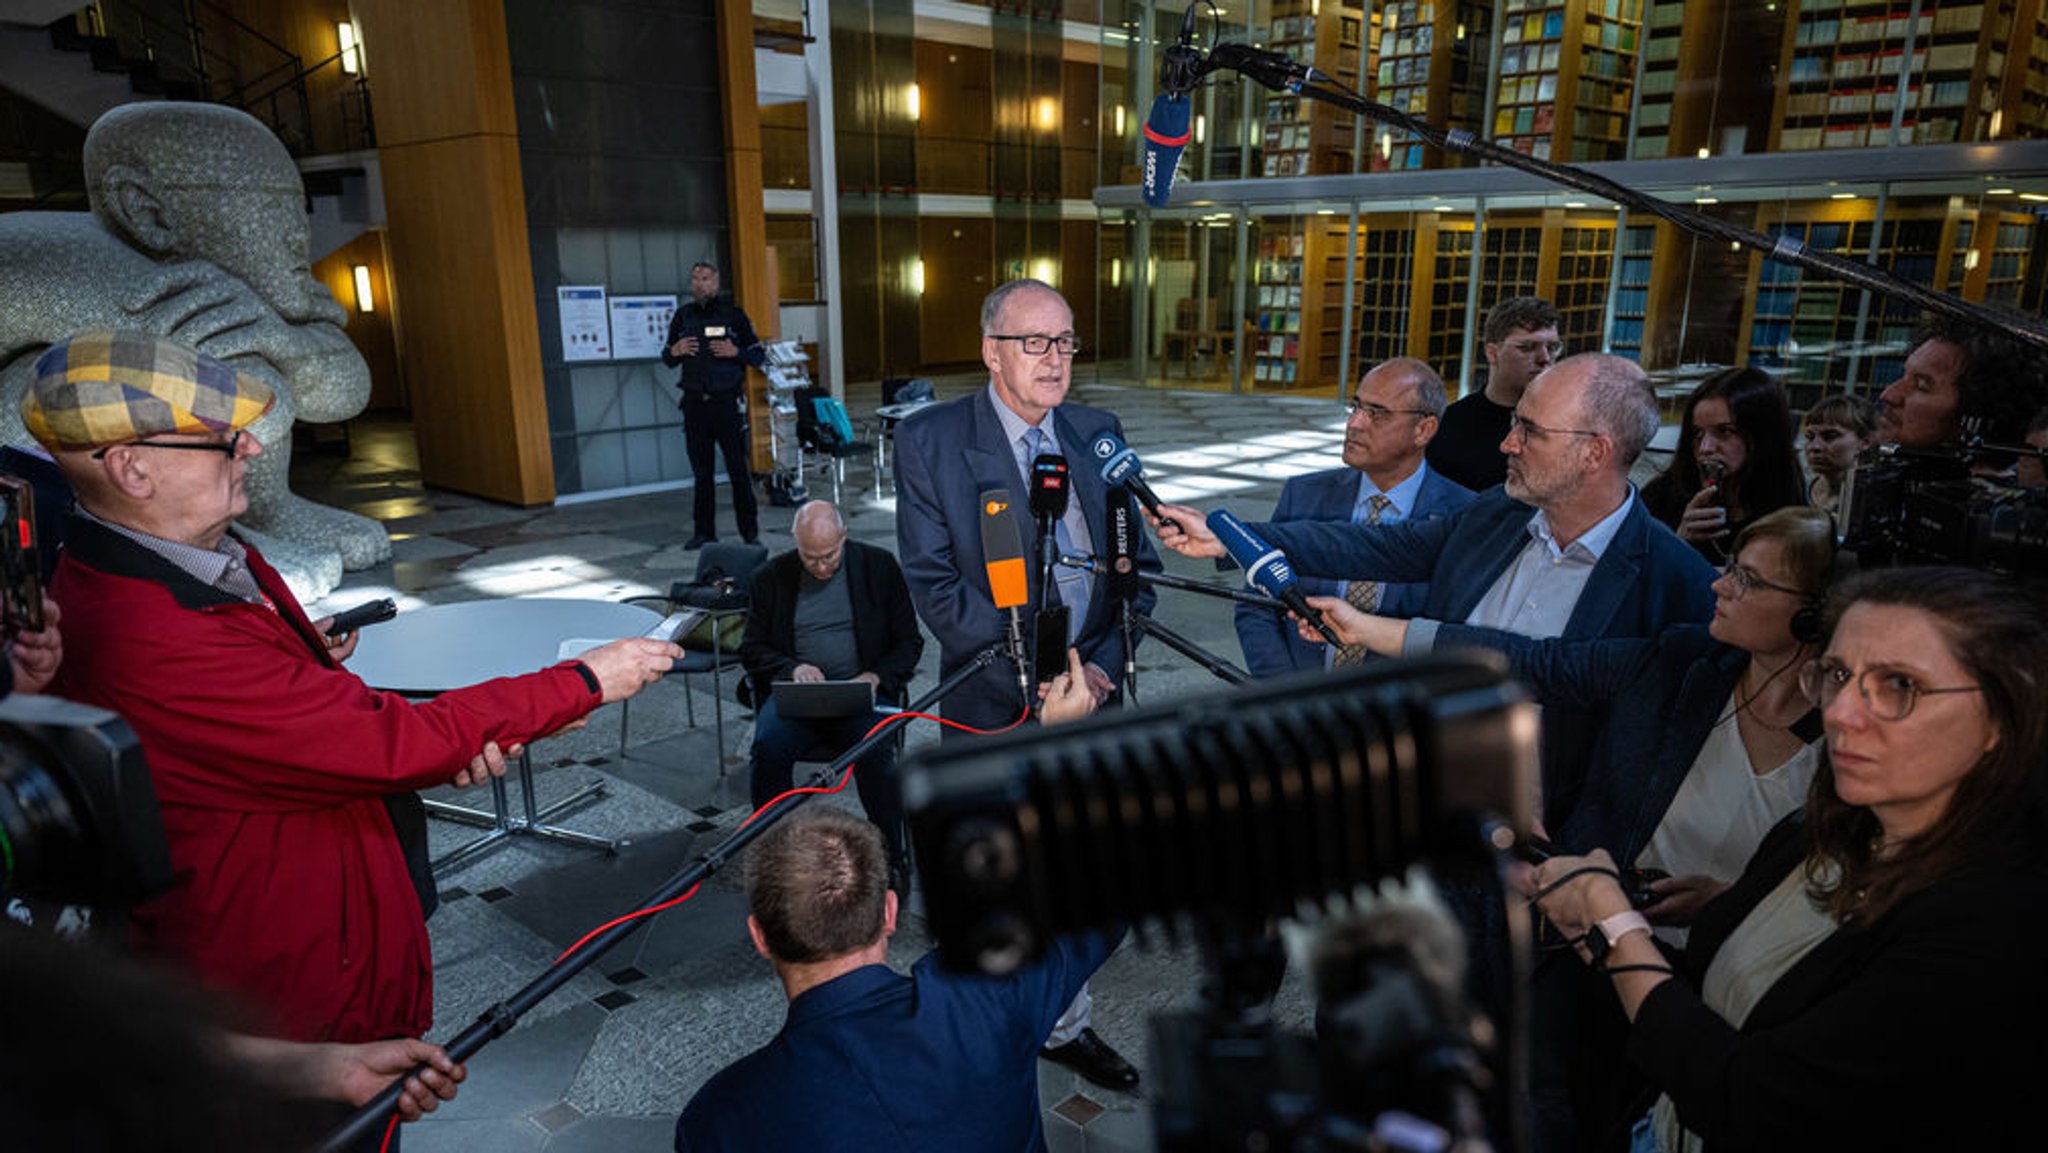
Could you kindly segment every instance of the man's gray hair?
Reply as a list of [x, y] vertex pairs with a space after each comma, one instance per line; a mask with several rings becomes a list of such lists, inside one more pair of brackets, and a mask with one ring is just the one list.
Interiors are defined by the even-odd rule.
[[1606, 434], [1615, 445], [1617, 465], [1625, 472], [1647, 447], [1660, 425], [1658, 402], [1645, 371], [1634, 361], [1610, 354], [1586, 353], [1563, 360], [1549, 371], [1555, 372], [1568, 365], [1584, 364], [1587, 377], [1581, 397], [1581, 412], [1594, 431]]
[[1046, 282], [1032, 278], [1021, 278], [1001, 285], [989, 293], [984, 301], [981, 312], [981, 331], [984, 336], [997, 335], [997, 324], [1004, 306], [1010, 296], [1017, 292], [1030, 289], [1041, 290], [1064, 300], [1058, 290]]
[[1392, 367], [1403, 370], [1413, 381], [1416, 389], [1415, 406], [1432, 416], [1440, 418], [1448, 405], [1447, 387], [1440, 374], [1424, 361], [1410, 357], [1394, 357], [1368, 371], [1375, 371], [1379, 368]]

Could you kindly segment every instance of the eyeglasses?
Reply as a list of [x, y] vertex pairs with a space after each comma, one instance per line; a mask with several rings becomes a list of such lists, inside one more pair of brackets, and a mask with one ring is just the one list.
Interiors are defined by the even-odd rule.
[[1603, 434], [1592, 430], [1561, 428], [1547, 428], [1528, 420], [1517, 412], [1510, 416], [1510, 433], [1519, 432], [1531, 439], [1560, 435], [1571, 435], [1595, 437]]
[[1554, 359], [1562, 350], [1564, 344], [1560, 341], [1517, 340], [1503, 343], [1524, 357], [1533, 357], [1540, 352], [1546, 353]]
[[1820, 709], [1828, 708], [1847, 684], [1854, 680], [1863, 700], [1874, 716], [1885, 721], [1900, 721], [1910, 715], [1919, 696], [1982, 691], [1981, 684], [1940, 688], [1922, 686], [1910, 673], [1875, 666], [1855, 673], [1839, 661], [1824, 658], [1807, 663], [1800, 673], [1800, 689]]
[[103, 459], [113, 447], [146, 447], [177, 450], [219, 452], [231, 460], [237, 456], [240, 442], [246, 430], [236, 429], [225, 443], [205, 442], [199, 443], [138, 440], [116, 445], [105, 446], [93, 452], [90, 457], [96, 460]]
[[1032, 356], [1042, 356], [1056, 347], [1061, 355], [1071, 357], [1080, 350], [1080, 343], [1077, 336], [1070, 334], [1051, 336], [1040, 334], [1011, 335], [1007, 334], [989, 334], [989, 339], [1020, 342], [1024, 354]]
[[1722, 574], [1733, 582], [1733, 593], [1730, 600], [1740, 600], [1750, 592], [1760, 588], [1776, 591], [1805, 599], [1809, 595], [1801, 590], [1774, 583], [1764, 579], [1753, 570], [1737, 562], [1731, 562], [1722, 568]]
[[1363, 415], [1367, 423], [1376, 425], [1386, 421], [1395, 415], [1432, 416], [1437, 415], [1426, 410], [1410, 409], [1396, 409], [1368, 401], [1363, 401], [1354, 397], [1346, 399], [1343, 403], [1347, 418]]

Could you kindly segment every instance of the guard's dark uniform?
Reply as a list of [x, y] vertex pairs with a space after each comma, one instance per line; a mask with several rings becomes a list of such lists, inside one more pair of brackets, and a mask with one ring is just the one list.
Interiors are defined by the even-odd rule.
[[[758, 507], [752, 487], [745, 406], [745, 364], [761, 366], [766, 358], [747, 315], [735, 304], [723, 296], [701, 303], [693, 299], [682, 304], [672, 318], [662, 352], [663, 364], [681, 369], [678, 382], [688, 453], [694, 477], [694, 537], [715, 540], [715, 452], [723, 452], [740, 535], [750, 542], [758, 537]], [[710, 343], [720, 329], [740, 350], [736, 358], [719, 358], [711, 352]], [[683, 337], [699, 338], [697, 354], [678, 357], [669, 351]]]

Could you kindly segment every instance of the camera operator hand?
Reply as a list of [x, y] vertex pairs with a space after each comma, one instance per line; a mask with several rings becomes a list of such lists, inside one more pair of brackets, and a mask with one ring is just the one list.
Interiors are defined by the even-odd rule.
[[24, 632], [16, 636], [9, 647], [8, 659], [12, 667], [14, 692], [40, 693], [54, 677], [61, 663], [63, 654], [61, 635], [58, 628], [61, 612], [57, 602], [46, 593], [42, 597], [44, 628], [36, 632]]

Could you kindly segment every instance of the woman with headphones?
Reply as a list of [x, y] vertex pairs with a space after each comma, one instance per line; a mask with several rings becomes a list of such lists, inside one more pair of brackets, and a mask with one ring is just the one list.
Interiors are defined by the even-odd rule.
[[[1578, 795], [1552, 838], [1572, 854], [1604, 849], [1616, 861], [1643, 871], [1645, 912], [1665, 946], [1681, 947], [1693, 913], [1737, 878], [1767, 832], [1804, 800], [1818, 760], [1819, 715], [1800, 689], [1800, 668], [1820, 652], [1822, 611], [1834, 558], [1833, 525], [1826, 512], [1791, 506], [1758, 518], [1735, 537], [1728, 564], [1712, 585], [1717, 599], [1711, 624], [1680, 626], [1644, 639], [1540, 640], [1492, 629], [1445, 623], [1437, 631], [1436, 649], [1475, 646], [1500, 650], [1539, 703], [1605, 707], [1606, 721], [1588, 763], [1576, 774], [1547, 765], [1546, 780], [1576, 782]], [[1626, 1028], [1606, 991], [1588, 983], [1577, 963], [1552, 964], [1547, 956], [1538, 964], [1536, 996], [1538, 1119], [1551, 1147], [1595, 1147], [1615, 1116], [1598, 1100], [1623, 1087], [1615, 1080], [1612, 1039], [1570, 1042], [1592, 1024], [1578, 1010], [1591, 1009], [1602, 1033]], [[1310, 597], [1342, 642], [1402, 655], [1408, 621], [1364, 615], [1341, 598]], [[1561, 1084], [1565, 1071], [1557, 1066], [1573, 1052], [1590, 1060], [1569, 1076], [1572, 1108], [1542, 1095], [1544, 1084]], [[1585, 987], [1602, 996], [1577, 1004]]]

